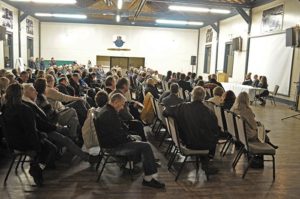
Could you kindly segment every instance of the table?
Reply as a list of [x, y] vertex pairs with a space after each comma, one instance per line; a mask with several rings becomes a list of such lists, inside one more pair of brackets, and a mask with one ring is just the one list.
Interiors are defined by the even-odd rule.
[[247, 92], [249, 94], [249, 98], [251, 102], [253, 102], [255, 98], [255, 95], [261, 94], [265, 89], [256, 87], [249, 86], [247, 85], [243, 85], [238, 83], [234, 83], [222, 82], [222, 86], [224, 87], [225, 91], [231, 90], [235, 93], [236, 97], [242, 92]]

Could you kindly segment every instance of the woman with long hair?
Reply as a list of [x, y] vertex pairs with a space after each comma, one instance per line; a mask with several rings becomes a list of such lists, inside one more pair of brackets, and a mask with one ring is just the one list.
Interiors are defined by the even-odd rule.
[[255, 96], [261, 103], [260, 105], [264, 106], [266, 104], [266, 100], [262, 98], [267, 96], [269, 95], [268, 86], [267, 80], [266, 76], [261, 76], [260, 81], [258, 85], [258, 87], [264, 89], [263, 92]]

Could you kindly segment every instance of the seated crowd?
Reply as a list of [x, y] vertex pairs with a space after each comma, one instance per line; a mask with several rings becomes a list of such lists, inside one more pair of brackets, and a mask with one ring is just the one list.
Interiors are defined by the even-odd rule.
[[[55, 169], [55, 163], [62, 152], [61, 148], [65, 147], [69, 152], [92, 164], [100, 162], [101, 156], [89, 153], [90, 148], [100, 146], [106, 148], [121, 156], [132, 156], [136, 157], [134, 162], [142, 162], [144, 173], [142, 185], [157, 188], [164, 188], [165, 184], [158, 180], [158, 161], [155, 157], [144, 130], [145, 122], [143, 112], [150, 112], [146, 107], [146, 100], [149, 95], [156, 99], [167, 109], [162, 113], [166, 116], [171, 116], [177, 121], [179, 128], [179, 136], [183, 143], [191, 149], [200, 150], [209, 149], [209, 158], [213, 159], [220, 134], [217, 119], [213, 111], [202, 103], [206, 100], [227, 110], [231, 110], [240, 115], [247, 121], [246, 126], [250, 141], [257, 142], [257, 125], [254, 114], [249, 105], [249, 97], [247, 93], [241, 93], [237, 98], [232, 91], [224, 91], [221, 83], [217, 81], [217, 76], [213, 74], [209, 76], [209, 80], [205, 83], [201, 75], [197, 78], [195, 73], [173, 73], [169, 70], [166, 77], [161, 77], [157, 71], [143, 68], [137, 69], [132, 68], [123, 75], [119, 68], [113, 68], [106, 74], [101, 67], [91, 67], [87, 69], [83, 66], [75, 64], [71, 67], [62, 67], [52, 66], [45, 70], [35, 70], [34, 74], [30, 68], [20, 73], [15, 69], [11, 72], [0, 70], [1, 116], [4, 125], [1, 131], [1, 140], [4, 136], [10, 148], [23, 151], [35, 151], [30, 166], [29, 172], [37, 185], [41, 186], [43, 182], [43, 173], [46, 168]], [[219, 171], [209, 164], [209, 159], [201, 159], [203, 171], [210, 174], [215, 174]], [[267, 87], [266, 77], [262, 77], [260, 83], [256, 86]], [[161, 90], [163, 82], [170, 88], [165, 91]], [[128, 164], [122, 165], [123, 170], [128, 169]], [[183, 98], [179, 97], [179, 92], [183, 92]]]

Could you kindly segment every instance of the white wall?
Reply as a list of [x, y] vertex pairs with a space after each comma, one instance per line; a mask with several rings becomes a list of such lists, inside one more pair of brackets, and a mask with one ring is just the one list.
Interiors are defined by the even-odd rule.
[[[39, 20], [30, 16], [29, 16], [21, 22], [21, 55], [25, 63], [27, 64], [27, 37], [29, 37], [33, 38], [34, 47], [33, 52], [33, 56], [35, 57], [39, 57]], [[26, 19], [29, 19], [33, 21], [33, 35], [29, 34], [27, 34], [26, 25]]]
[[[7, 8], [13, 12], [13, 29], [7, 29], [7, 32], [12, 32], [13, 34], [13, 54], [14, 62], [15, 64], [15, 60], [19, 57], [18, 43], [18, 9], [15, 8], [7, 4], [2, 1], [0, 1], [0, 9], [2, 13], [2, 7]], [[4, 66], [4, 61], [3, 46], [3, 42], [4, 41], [0, 42], [0, 49], [1, 47], [0, 54], [0, 68], [3, 68]], [[2, 16], [0, 16], [0, 25], [2, 25]]]
[[[30, 19], [33, 21], [34, 30], [34, 34], [32, 35], [28, 35], [26, 31], [26, 19], [24, 19], [21, 23], [21, 56], [23, 59], [25, 64], [27, 64], [27, 36], [29, 36], [33, 37], [34, 41], [34, 56], [37, 57], [39, 56], [39, 20], [36, 19], [30, 16], [26, 17]], [[13, 29], [7, 29], [7, 32], [12, 32], [13, 34], [13, 51], [14, 65], [16, 60], [18, 57], [19, 59], [19, 41], [18, 34], [19, 36], [18, 19], [18, 9], [15, 8], [7, 4], [2, 1], [0, 1], [0, 9], [2, 13], [2, 7], [8, 8], [9, 10], [13, 11]], [[4, 58], [3, 45], [3, 41], [0, 41], [0, 68], [4, 68]], [[0, 25], [2, 25], [2, 16], [0, 16]]]
[[[190, 60], [191, 56], [197, 54], [198, 30], [180, 29], [157, 28], [141, 27], [118, 26], [106, 25], [83, 24], [61, 23], [42, 23], [41, 25], [41, 56], [49, 60], [53, 56], [57, 60], [75, 60], [85, 65], [89, 59], [94, 64], [96, 64], [96, 55], [133, 57], [145, 57], [146, 67], [150, 67], [156, 69], [165, 74], [167, 70], [182, 72], [191, 71]], [[109, 51], [108, 48], [115, 48], [113, 41], [113, 35], [120, 35], [125, 36], [126, 44], [121, 48], [127, 48], [132, 49], [129, 51]]]
[[[261, 32], [262, 12], [267, 9], [274, 7], [278, 5], [284, 4], [284, 13], [283, 28], [280, 32], [284, 32], [286, 28], [292, 27], [300, 23], [300, 2], [297, 0], [277, 0], [273, 2], [253, 9], [252, 14], [252, 26], [250, 35], [247, 34], [247, 30], [248, 26], [247, 24], [240, 15], [235, 16], [222, 21], [220, 23], [219, 49], [218, 54], [218, 69], [222, 69], [224, 64], [225, 43], [231, 40], [232, 38], [240, 36], [243, 38], [243, 52], [235, 52], [234, 57], [234, 61], [233, 76], [228, 80], [231, 82], [242, 82], [244, 78], [245, 68], [246, 62], [247, 38], [254, 36], [260, 36], [266, 33]], [[298, 81], [300, 73], [300, 50], [298, 47], [295, 51], [292, 69], [292, 77], [291, 82]], [[295, 94], [295, 85], [291, 83], [291, 88], [290, 97], [281, 97], [289, 100], [294, 100]], [[207, 27], [200, 29], [200, 41], [201, 41], [205, 40], [206, 32]], [[203, 71], [203, 61], [199, 60], [199, 72]], [[205, 45], [203, 42], [200, 42], [199, 50], [204, 49]], [[204, 59], [204, 52], [199, 55], [199, 59]], [[216, 58], [212, 56], [212, 62]], [[268, 88], [271, 90], [274, 88]]]

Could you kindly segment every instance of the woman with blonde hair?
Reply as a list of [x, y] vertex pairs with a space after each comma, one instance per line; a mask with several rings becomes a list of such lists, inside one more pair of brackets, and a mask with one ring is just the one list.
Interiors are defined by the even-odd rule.
[[[258, 125], [256, 120], [255, 119], [255, 115], [250, 107], [250, 102], [248, 93], [244, 92], [241, 92], [236, 99], [236, 100], [231, 110], [233, 112], [236, 114], [241, 116], [241, 118], [245, 120], [245, 128], [247, 136], [249, 142], [258, 142]], [[270, 140], [267, 135], [264, 141], [276, 149], [279, 147], [274, 145], [270, 142]]]

